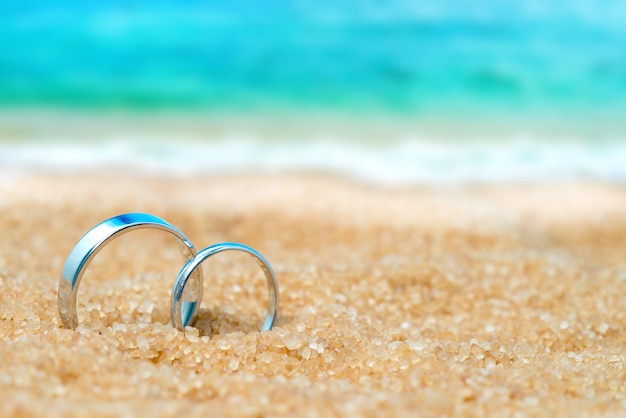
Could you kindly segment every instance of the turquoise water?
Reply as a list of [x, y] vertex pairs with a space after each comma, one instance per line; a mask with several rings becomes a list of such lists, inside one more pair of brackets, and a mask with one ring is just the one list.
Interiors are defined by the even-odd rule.
[[378, 182], [405, 183], [507, 182], [593, 180], [626, 183], [626, 2], [615, 0], [496, 0], [417, 2], [412, 0], [228, 1], [105, 1], [59, 0], [50, 2], [0, 0], [0, 169], [84, 170], [125, 169], [168, 175], [190, 175], [237, 172], [324, 171]]
[[347, 0], [308, 2], [262, 1], [103, 1], [61, 0], [50, 2], [0, 0], [0, 107], [7, 109], [47, 108], [144, 110], [165, 109], [248, 112], [281, 110], [422, 115], [534, 115], [604, 115], [620, 119], [626, 112], [626, 4], [617, 0], [573, 1], [484, 0], [473, 2], [446, 0], [435, 2]]

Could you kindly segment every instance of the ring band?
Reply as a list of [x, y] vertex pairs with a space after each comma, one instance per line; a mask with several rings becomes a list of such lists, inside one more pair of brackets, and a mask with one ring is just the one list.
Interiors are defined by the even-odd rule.
[[[185, 260], [189, 260], [196, 255], [196, 249], [190, 241], [181, 231], [162, 219], [153, 215], [142, 213], [129, 213], [116, 216], [100, 223], [86, 233], [78, 242], [70, 253], [63, 268], [58, 287], [58, 299], [59, 313], [64, 326], [75, 330], [79, 323], [77, 313], [77, 294], [79, 285], [84, 272], [97, 253], [109, 242], [119, 236], [136, 229], [152, 228], [166, 231], [179, 239], [182, 254]], [[194, 321], [202, 296], [202, 273], [199, 268], [191, 278], [192, 284], [184, 296], [185, 301], [181, 307], [182, 313], [189, 322]]]
[[187, 282], [197, 268], [199, 268], [201, 263], [213, 255], [225, 251], [241, 251], [250, 255], [256, 259], [264, 273], [267, 281], [269, 294], [269, 303], [266, 317], [260, 331], [270, 330], [274, 324], [278, 310], [279, 291], [277, 279], [268, 261], [258, 252], [252, 248], [242, 244], [230, 242], [225, 243], [215, 244], [200, 251], [184, 265], [177, 277], [171, 296], [171, 321], [174, 326], [182, 331], [186, 325], [190, 325], [194, 322], [186, 317], [183, 307], [186, 293], [185, 288]]

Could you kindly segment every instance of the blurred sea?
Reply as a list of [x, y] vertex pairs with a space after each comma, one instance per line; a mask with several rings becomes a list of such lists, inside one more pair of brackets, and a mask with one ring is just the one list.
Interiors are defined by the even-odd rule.
[[[626, 182], [626, 2], [615, 0], [497, 0], [418, 2], [408, 0], [262, 1], [102, 1], [57, 0], [53, 2], [0, 0], [0, 143], [1, 166], [72, 167], [103, 164], [153, 167], [155, 171], [217, 172], [256, 169], [308, 169], [337, 171], [377, 180], [410, 181], [597, 179]], [[180, 115], [176, 129], [161, 130], [160, 120]]]

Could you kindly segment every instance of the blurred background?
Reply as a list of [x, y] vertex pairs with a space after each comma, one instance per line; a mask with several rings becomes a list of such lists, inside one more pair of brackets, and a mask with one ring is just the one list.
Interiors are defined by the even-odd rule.
[[404, 0], [263, 1], [108, 1], [60, 0], [53, 2], [0, 0], [0, 167], [64, 169], [113, 166], [159, 173], [190, 174], [220, 172], [306, 170], [334, 172], [381, 182], [534, 181], [584, 179], [626, 182], [626, 2], [615, 0], [496, 0], [419, 2]]

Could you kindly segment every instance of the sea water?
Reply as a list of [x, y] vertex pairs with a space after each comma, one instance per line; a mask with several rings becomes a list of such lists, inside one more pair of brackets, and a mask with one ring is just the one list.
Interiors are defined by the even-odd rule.
[[[149, 132], [104, 130], [100, 135], [86, 134], [70, 143], [36, 128], [37, 135], [24, 135], [5, 118], [1, 127], [0, 164], [4, 166], [62, 167], [125, 166], [163, 172], [216, 172], [250, 170], [315, 170], [339, 172], [383, 181], [480, 181], [562, 179], [598, 179], [624, 182], [626, 169], [626, 3], [620, 1], [446, 0], [435, 2], [358, 0], [314, 1], [125, 1], [90, 2], [74, 0], [47, 2], [15, 2], [0, 0], [0, 112], [10, 115], [56, 112], [97, 115], [124, 114], [190, 114], [218, 119], [222, 114], [236, 115], [237, 124], [260, 115], [324, 115], [323, 120], [348, 120], [355, 128], [350, 136], [330, 123], [317, 134], [305, 128], [280, 135], [282, 141], [273, 141], [272, 134], [203, 135], [183, 129], [153, 138]], [[393, 127], [377, 141], [358, 139], [360, 120], [401, 121], [402, 130]], [[282, 132], [281, 117], [275, 117], [272, 132]], [[429, 126], [447, 126], [446, 135]], [[488, 126], [506, 127], [494, 132]], [[466, 136], [465, 126], [475, 127]]]

